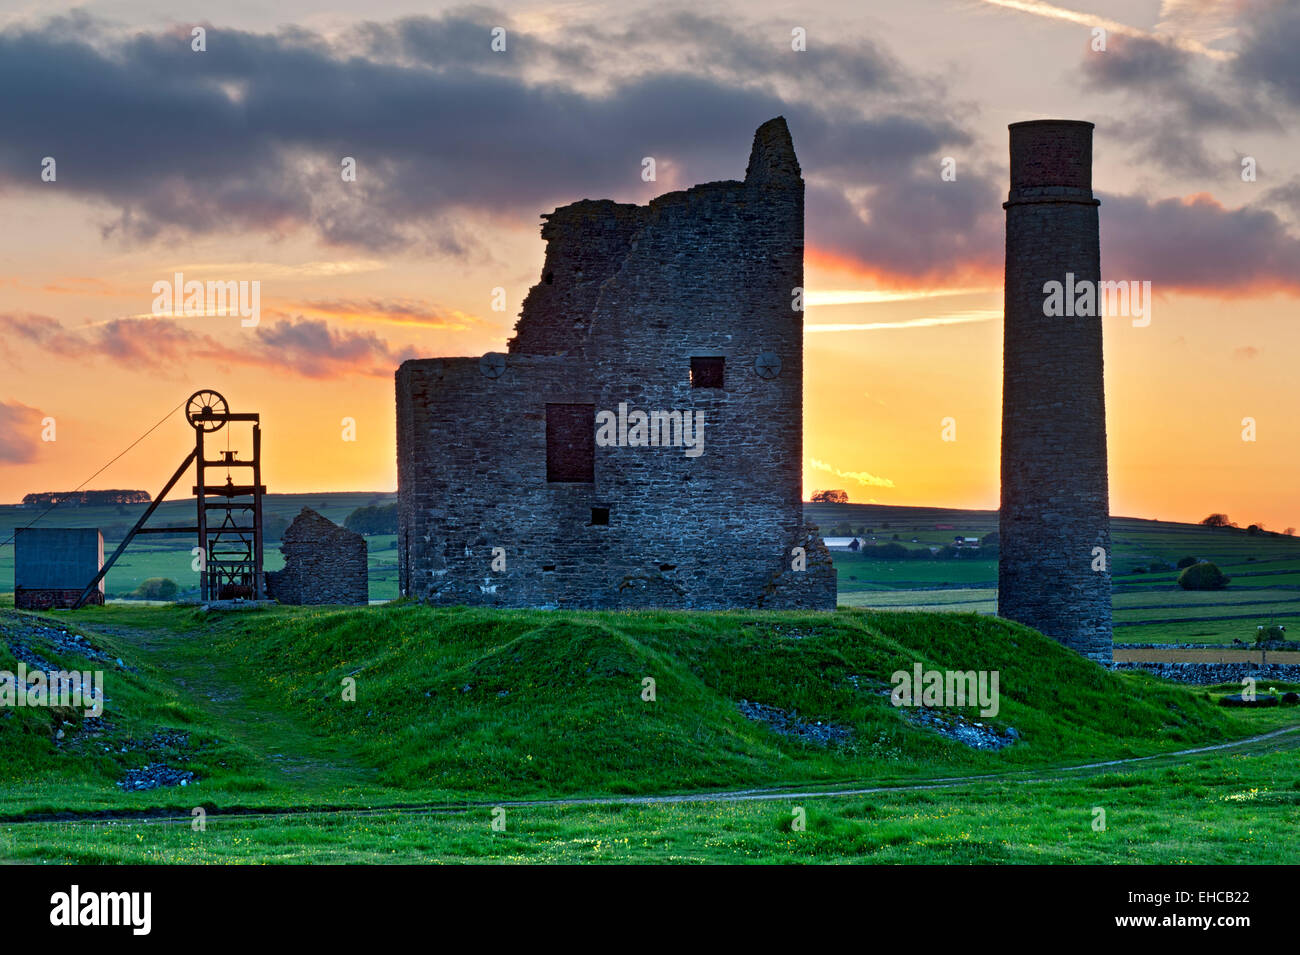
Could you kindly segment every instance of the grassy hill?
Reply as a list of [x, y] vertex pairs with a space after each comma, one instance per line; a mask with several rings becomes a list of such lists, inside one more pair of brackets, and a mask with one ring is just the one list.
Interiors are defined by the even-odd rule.
[[[197, 791], [120, 792], [113, 784], [131, 768], [171, 761], [199, 773], [203, 800], [214, 805], [275, 805], [442, 798], [510, 799], [589, 793], [646, 793], [787, 783], [814, 784], [1020, 769], [1069, 761], [1143, 754], [1247, 734], [1289, 719], [1292, 711], [1225, 712], [1202, 691], [1162, 684], [1144, 675], [1108, 672], [1024, 627], [976, 615], [901, 613], [612, 613], [433, 609], [401, 603], [356, 610], [279, 609], [206, 615], [192, 609], [107, 607], [48, 617], [83, 633], [114, 662], [107, 665], [105, 726], [66, 725], [65, 741], [53, 741], [50, 711], [10, 709], [0, 720], [0, 749], [11, 755], [0, 767], [0, 808], [192, 805]], [[967, 719], [1017, 730], [1021, 740], [1001, 751], [974, 750], [917, 721], [917, 710], [890, 705], [890, 674], [920, 661], [926, 669], [999, 671], [1001, 712], [989, 719], [967, 706]], [[14, 642], [71, 669], [87, 662], [56, 653], [39, 631], [41, 619], [7, 610], [1, 620], [0, 669], [15, 668]], [[741, 700], [781, 710], [797, 725], [834, 727], [843, 737], [823, 746], [742, 714]], [[646, 677], [656, 681], [656, 701], [641, 699]], [[347, 678], [356, 680], [356, 702], [342, 699]], [[184, 746], [157, 743], [187, 733]]]
[[[1024, 627], [977, 615], [841, 611], [837, 613], [599, 613], [432, 609], [401, 602], [363, 609], [288, 608], [208, 614], [182, 607], [113, 606], [39, 616], [0, 610], [0, 669], [14, 669], [19, 653], [70, 668], [102, 667], [109, 701], [99, 722], [47, 709], [4, 709], [0, 726], [0, 860], [97, 862], [668, 861], [1110, 862], [1287, 861], [1293, 857], [1294, 796], [1300, 788], [1293, 733], [1186, 763], [1171, 755], [1121, 767], [1061, 768], [1105, 759], [1165, 753], [1296, 725], [1300, 709], [1226, 710], [1213, 703], [1220, 691], [1167, 685], [1142, 674], [1108, 672]], [[927, 669], [997, 669], [1001, 712], [988, 719], [967, 706], [965, 719], [1017, 730], [1020, 739], [1000, 751], [974, 750], [888, 702], [889, 675], [918, 661]], [[686, 801], [652, 805], [527, 806], [531, 798], [748, 790], [765, 785], [794, 791], [762, 802]], [[157, 770], [193, 773], [188, 785], [125, 793], [118, 783]], [[121, 815], [168, 813], [188, 821], [198, 806], [208, 812], [208, 830]], [[811, 792], [844, 786], [904, 786], [876, 795], [817, 799]], [[742, 700], [785, 714], [777, 725], [742, 709]], [[491, 830], [491, 806], [510, 805], [508, 831]], [[1107, 832], [1090, 827], [1098, 805], [1111, 814]], [[791, 831], [792, 807], [807, 814], [807, 831]], [[656, 700], [641, 698], [647, 676], [656, 680]], [[355, 701], [344, 700], [346, 680], [355, 679]], [[791, 735], [790, 727], [834, 732]], [[69, 631], [87, 642], [67, 648]]]

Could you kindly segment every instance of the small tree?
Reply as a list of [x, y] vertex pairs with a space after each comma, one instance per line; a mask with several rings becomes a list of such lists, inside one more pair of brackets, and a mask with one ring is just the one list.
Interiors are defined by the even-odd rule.
[[1230, 525], [1227, 515], [1222, 513], [1212, 513], [1200, 522], [1200, 524], [1209, 527], [1226, 527]]
[[1200, 562], [1184, 569], [1178, 578], [1178, 584], [1185, 590], [1218, 590], [1226, 587], [1231, 578], [1222, 573], [1216, 565], [1210, 562]]
[[848, 503], [849, 499], [846, 491], [841, 489], [834, 489], [830, 490], [821, 490], [815, 491], [811, 498], [811, 502], [816, 503], [830, 503], [841, 504]]
[[130, 594], [133, 598], [154, 600], [171, 600], [175, 598], [179, 589], [177, 584], [169, 578], [152, 577], [145, 580]]

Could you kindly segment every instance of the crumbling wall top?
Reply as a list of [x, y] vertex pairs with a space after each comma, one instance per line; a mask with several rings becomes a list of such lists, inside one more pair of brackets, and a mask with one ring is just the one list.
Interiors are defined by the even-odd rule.
[[755, 133], [752, 149], [745, 180], [748, 185], [763, 185], [801, 180], [801, 170], [795, 154], [792, 138], [784, 117], [777, 117], [762, 124]]

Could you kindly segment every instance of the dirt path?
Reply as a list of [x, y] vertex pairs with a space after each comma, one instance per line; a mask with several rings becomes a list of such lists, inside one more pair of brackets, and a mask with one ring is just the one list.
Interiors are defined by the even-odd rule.
[[377, 775], [376, 771], [351, 759], [336, 741], [323, 740], [284, 714], [255, 704], [243, 687], [239, 661], [230, 661], [190, 649], [205, 636], [168, 630], [113, 624], [83, 628], [89, 632], [105, 634], [132, 645], [149, 665], [168, 677], [193, 704], [207, 711], [225, 738], [248, 747], [290, 783], [308, 783], [314, 792], [348, 789]]

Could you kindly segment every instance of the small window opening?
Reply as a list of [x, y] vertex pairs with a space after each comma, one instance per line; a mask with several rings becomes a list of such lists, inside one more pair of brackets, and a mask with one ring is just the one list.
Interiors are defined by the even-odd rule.
[[691, 387], [696, 388], [722, 388], [724, 379], [724, 357], [692, 357], [690, 373]]
[[609, 522], [610, 509], [607, 507], [593, 507], [591, 510], [591, 525], [607, 526]]

